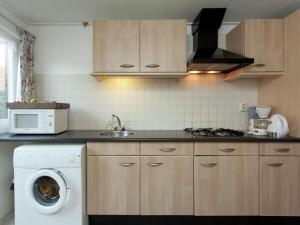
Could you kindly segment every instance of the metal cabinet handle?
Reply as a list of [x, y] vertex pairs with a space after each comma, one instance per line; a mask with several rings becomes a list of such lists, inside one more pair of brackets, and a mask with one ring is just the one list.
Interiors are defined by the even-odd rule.
[[201, 166], [208, 167], [213, 167], [217, 165], [217, 163], [206, 163], [204, 164], [200, 163]]
[[283, 165], [283, 163], [266, 163], [266, 165], [274, 167], [279, 167]]
[[287, 152], [291, 150], [288, 148], [274, 148], [274, 151], [281, 152]]
[[129, 68], [136, 67], [132, 64], [121, 64], [120, 67], [125, 68]]
[[161, 148], [160, 151], [167, 152], [171, 152], [176, 150], [176, 148]]
[[219, 151], [228, 152], [232, 152], [236, 150], [235, 148], [226, 148], [224, 149], [219, 149]]
[[265, 65], [267, 64], [257, 63], [258, 64], [253, 64], [249, 66], [259, 68], [267, 66]]
[[161, 66], [157, 64], [149, 64], [144, 67], [152, 68], [156, 68]]
[[162, 162], [157, 162], [159, 163], [149, 163], [147, 164], [148, 166], [157, 167], [163, 164]]
[[135, 164], [134, 162], [129, 162], [131, 163], [120, 163], [118, 164], [125, 167], [129, 167]]

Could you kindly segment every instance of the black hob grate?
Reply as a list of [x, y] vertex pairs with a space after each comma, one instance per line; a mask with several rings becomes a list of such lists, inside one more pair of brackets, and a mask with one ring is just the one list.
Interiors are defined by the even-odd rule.
[[219, 129], [207, 128], [199, 128], [195, 129], [191, 128], [185, 128], [184, 131], [189, 134], [195, 137], [237, 137], [244, 136], [244, 132], [230, 129], [218, 128]]

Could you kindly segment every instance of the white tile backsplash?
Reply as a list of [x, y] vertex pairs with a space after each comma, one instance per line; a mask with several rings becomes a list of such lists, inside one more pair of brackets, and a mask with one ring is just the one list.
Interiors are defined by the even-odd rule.
[[239, 112], [239, 103], [245, 103], [248, 105], [256, 105], [257, 101], [257, 85], [256, 80], [248, 79], [229, 82], [224, 82], [221, 75], [190, 75], [181, 79], [154, 79], [132, 78], [128, 77], [120, 78], [109, 78], [99, 82], [94, 78], [87, 74], [78, 75], [76, 74], [36, 74], [37, 90], [37, 98], [40, 100], [46, 100], [64, 102], [68, 102], [71, 104], [70, 117], [70, 129], [105, 129], [107, 123], [111, 118], [111, 114], [115, 113], [119, 116], [128, 129], [164, 129], [168, 130], [173, 129], [182, 129], [186, 127], [222, 127], [236, 129], [247, 127], [247, 112]]

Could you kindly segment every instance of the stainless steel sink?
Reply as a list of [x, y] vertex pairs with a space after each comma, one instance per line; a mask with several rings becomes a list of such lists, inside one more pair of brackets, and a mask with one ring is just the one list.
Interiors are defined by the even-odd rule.
[[135, 132], [131, 131], [104, 131], [99, 133], [100, 136], [113, 137], [129, 137], [127, 136], [135, 135]]

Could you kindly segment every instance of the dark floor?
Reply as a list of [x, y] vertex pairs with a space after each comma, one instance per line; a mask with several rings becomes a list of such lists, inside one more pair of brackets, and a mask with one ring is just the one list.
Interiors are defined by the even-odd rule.
[[260, 217], [256, 216], [250, 217], [249, 216], [245, 217], [210, 217], [181, 216], [180, 216], [89, 216], [90, 224], [88, 225], [300, 225], [300, 217]]

